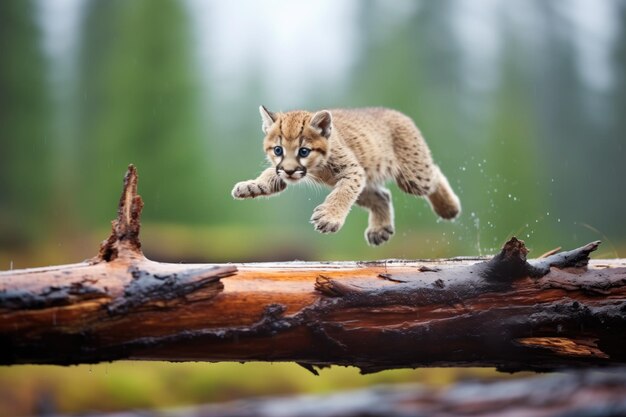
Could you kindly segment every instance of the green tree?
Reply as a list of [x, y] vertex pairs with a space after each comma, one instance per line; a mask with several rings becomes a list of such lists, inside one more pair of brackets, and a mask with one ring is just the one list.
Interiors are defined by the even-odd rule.
[[[603, 185], [604, 193], [601, 199], [606, 207], [610, 207], [611, 213], [624, 213], [626, 209], [626, 195], [623, 191], [626, 185], [626, 164], [623, 160], [626, 156], [626, 119], [624, 115], [626, 108], [626, 56], [626, 2], [619, 2], [616, 4], [619, 18], [619, 34], [615, 36], [616, 40], [613, 47], [612, 74], [614, 81], [613, 88], [609, 95], [612, 123], [612, 128], [608, 135], [606, 150], [604, 154], [607, 170], [606, 175], [598, 179]], [[612, 235], [616, 242], [622, 242], [622, 247], [626, 246], [626, 223], [618, 216], [606, 216], [611, 218], [603, 220], [602, 228]], [[622, 250], [617, 256], [626, 256], [626, 252]]]
[[28, 242], [37, 233], [45, 235], [46, 215], [46, 202], [49, 194], [50, 144], [50, 105], [45, 75], [47, 64], [40, 46], [40, 33], [35, 20], [35, 7], [32, 1], [10, 0], [0, 2], [0, 246], [13, 246]]
[[[524, 55], [523, 42], [515, 34], [512, 23], [504, 17], [502, 32], [506, 47], [501, 56], [499, 85], [493, 97], [493, 111], [489, 126], [485, 152], [485, 180], [477, 188], [478, 194], [476, 203], [479, 208], [476, 214], [482, 223], [476, 226], [485, 232], [483, 243], [492, 249], [498, 248], [503, 241], [512, 234], [525, 239], [536, 233], [535, 226], [547, 204], [545, 186], [540, 180], [545, 177], [543, 164], [538, 151], [536, 128], [537, 122], [532, 103], [532, 90], [527, 87], [533, 83], [532, 76], [523, 64], [528, 57]], [[536, 235], [532, 241], [537, 241]]]
[[201, 82], [192, 51], [193, 46], [187, 14], [182, 4], [174, 0], [139, 0], [130, 2], [115, 0], [111, 1], [91, 1], [87, 6], [82, 27], [82, 42], [79, 53], [80, 77], [76, 100], [78, 116], [77, 143], [80, 171], [81, 197], [91, 221], [100, 224], [111, 215], [111, 203], [119, 192], [119, 177], [128, 163], [136, 163], [141, 177], [141, 195], [148, 202], [143, 219], [165, 222], [197, 223], [210, 218], [213, 208], [210, 195], [210, 170], [206, 168], [208, 115], [201, 114]]

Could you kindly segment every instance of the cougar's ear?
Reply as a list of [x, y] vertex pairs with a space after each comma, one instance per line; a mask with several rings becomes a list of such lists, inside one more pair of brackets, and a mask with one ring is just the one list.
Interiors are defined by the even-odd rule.
[[314, 129], [318, 131], [323, 137], [329, 138], [331, 134], [332, 128], [332, 117], [330, 112], [326, 110], [322, 110], [314, 114], [310, 122], [310, 126]]
[[262, 131], [267, 134], [267, 133], [276, 120], [276, 115], [268, 110], [262, 105], [259, 107], [259, 111], [262, 119]]

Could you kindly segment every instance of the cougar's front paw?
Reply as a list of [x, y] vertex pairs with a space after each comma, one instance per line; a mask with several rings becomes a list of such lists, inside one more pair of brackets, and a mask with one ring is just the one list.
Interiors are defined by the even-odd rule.
[[365, 233], [366, 239], [370, 245], [375, 246], [381, 245], [390, 239], [394, 232], [394, 227], [391, 225], [386, 225], [388, 226], [372, 227], [368, 228]]
[[324, 204], [316, 207], [310, 221], [314, 225], [315, 229], [322, 233], [335, 233], [342, 227], [345, 220], [345, 215], [338, 213], [330, 207]]
[[251, 180], [237, 183], [234, 187], [231, 193], [232, 196], [237, 199], [252, 198], [269, 194], [269, 189], [264, 185]]

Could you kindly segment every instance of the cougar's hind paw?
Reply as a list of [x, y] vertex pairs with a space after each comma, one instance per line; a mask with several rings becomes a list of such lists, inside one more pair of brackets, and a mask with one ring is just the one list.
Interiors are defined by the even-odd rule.
[[365, 233], [366, 239], [369, 244], [373, 246], [378, 246], [388, 241], [394, 233], [394, 228], [390, 225], [374, 228], [368, 228]]

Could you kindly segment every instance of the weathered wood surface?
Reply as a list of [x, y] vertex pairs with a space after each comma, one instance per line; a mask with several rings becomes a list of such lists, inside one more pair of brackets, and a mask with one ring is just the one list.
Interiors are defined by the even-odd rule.
[[136, 193], [137, 181], [135, 169], [130, 167], [111, 237], [104, 242], [97, 258], [77, 264], [0, 273], [0, 364], [38, 363], [74, 364], [126, 359], [186, 361], [296, 361], [316, 373], [314, 367], [334, 364], [358, 366], [366, 373], [391, 368], [434, 366], [494, 366], [503, 370], [550, 370], [573, 367], [606, 366], [626, 363], [626, 259], [589, 261], [589, 255], [600, 242], [528, 262], [523, 242], [513, 238], [504, 247], [502, 253], [491, 259], [457, 259], [430, 261], [388, 261], [357, 263], [309, 263], [303, 262], [230, 265], [188, 265], [156, 263], [144, 258], [139, 240], [139, 219], [142, 203]]
[[367, 416], [406, 417], [498, 416], [553, 417], [613, 417], [626, 415], [626, 374], [624, 368], [611, 373], [583, 371], [566, 374], [553, 374], [513, 380], [475, 381], [462, 382], [447, 388], [435, 388], [414, 384], [386, 386], [322, 395], [304, 395], [291, 397], [250, 399], [227, 403], [177, 409], [152, 411], [147, 410], [119, 413], [112, 415], [98, 414], [99, 417], [151, 417], [180, 417], [184, 416], [211, 417], [359, 417]]

